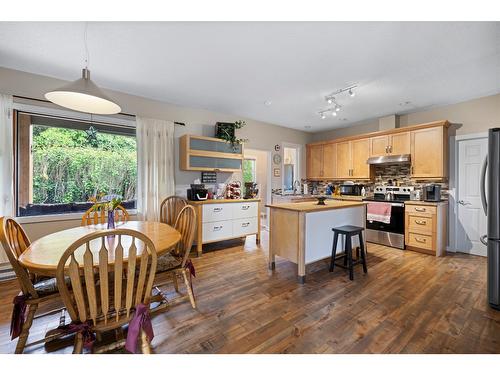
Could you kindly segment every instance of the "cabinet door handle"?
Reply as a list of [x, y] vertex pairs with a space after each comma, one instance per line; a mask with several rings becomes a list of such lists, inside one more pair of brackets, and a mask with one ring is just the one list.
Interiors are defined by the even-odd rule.
[[416, 241], [420, 243], [426, 243], [426, 239], [424, 238], [415, 237], [415, 241]]
[[221, 212], [223, 209], [224, 208], [218, 207], [217, 207], [213, 209], [213, 212]]
[[426, 210], [426, 208], [422, 207], [415, 207], [415, 211], [421, 212], [425, 212]]
[[411, 173], [413, 176], [414, 172], [414, 168], [412, 164], [411, 169]]
[[242, 210], [247, 210], [251, 207], [248, 205], [244, 205], [243, 207], [242, 205]]
[[426, 223], [426, 220], [415, 220], [415, 223], [419, 225], [426, 225], [427, 221]]
[[386, 146], [385, 148], [385, 152], [388, 153], [389, 151], [388, 150], [389, 146]]
[[242, 227], [247, 227], [251, 224], [248, 222], [244, 223], [242, 223]]
[[224, 227], [222, 226], [214, 226], [213, 229], [213, 231], [218, 231], [222, 229]]

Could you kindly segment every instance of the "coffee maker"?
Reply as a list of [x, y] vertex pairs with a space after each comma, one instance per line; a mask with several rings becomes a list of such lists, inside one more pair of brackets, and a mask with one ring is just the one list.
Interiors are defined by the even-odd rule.
[[189, 189], [187, 189], [187, 196], [188, 200], [195, 201], [199, 201], [208, 199], [208, 189], [206, 189], [204, 184], [191, 184]]
[[429, 202], [437, 202], [441, 201], [441, 185], [437, 184], [428, 184], [423, 186], [423, 200]]

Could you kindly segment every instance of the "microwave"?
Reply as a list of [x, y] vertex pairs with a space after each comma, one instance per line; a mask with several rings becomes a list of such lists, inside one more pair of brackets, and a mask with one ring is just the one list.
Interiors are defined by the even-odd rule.
[[340, 187], [340, 195], [341, 195], [362, 196], [361, 192], [364, 185], [360, 184], [341, 184]]

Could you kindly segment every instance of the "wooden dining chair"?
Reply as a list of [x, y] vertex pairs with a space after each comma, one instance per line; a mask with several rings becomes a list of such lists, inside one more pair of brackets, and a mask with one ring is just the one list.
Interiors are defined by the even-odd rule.
[[[117, 330], [129, 323], [129, 336], [133, 319], [137, 318], [138, 310], [149, 307], [157, 262], [156, 250], [152, 241], [146, 236], [138, 231], [127, 229], [101, 230], [87, 235], [74, 242], [63, 254], [57, 266], [56, 277], [62, 299], [72, 320], [72, 325], [76, 333], [73, 353], [83, 353], [84, 339], [95, 333], [99, 337], [103, 332]], [[143, 353], [151, 353], [149, 340], [143, 326], [140, 330], [141, 349]], [[111, 344], [103, 348], [116, 348], [124, 344], [125, 340]], [[64, 280], [70, 279], [70, 287]]]
[[170, 196], [163, 200], [160, 206], [160, 222], [173, 226], [174, 226], [177, 218], [183, 207], [184, 207], [189, 203], [184, 198], [177, 196]]
[[[96, 210], [92, 207], [83, 214], [81, 222], [81, 226], [102, 224], [106, 224], [108, 217], [108, 211], [103, 209]], [[123, 222], [127, 222], [129, 219], [129, 215], [126, 209], [122, 206], [118, 205], [114, 211], [115, 223]]]
[[[21, 226], [13, 218], [7, 217], [0, 217], [0, 241], [12, 267], [16, 275], [21, 291], [14, 300], [14, 307], [11, 326], [11, 335], [12, 339], [18, 337], [15, 352], [17, 354], [22, 353], [25, 347], [48, 341], [54, 337], [49, 337], [27, 344], [30, 329], [34, 320], [35, 319], [62, 311], [63, 309], [48, 312], [34, 317], [39, 304], [50, 300], [59, 299], [59, 293], [55, 278], [44, 278], [36, 275], [28, 271], [18, 260], [21, 255], [30, 246], [30, 240]], [[27, 313], [24, 312], [27, 307]]]
[[[192, 287], [192, 276], [194, 276], [194, 267], [189, 257], [193, 243], [196, 227], [196, 213], [194, 207], [190, 205], [186, 205], [181, 209], [173, 227], [181, 233], [181, 240], [171, 252], [158, 257], [158, 261], [157, 274], [171, 274], [173, 281], [175, 290], [179, 293], [178, 282], [178, 277], [182, 277], [185, 284], [190, 302], [193, 308], [197, 308]], [[156, 287], [165, 285], [166, 283], [156, 285]]]

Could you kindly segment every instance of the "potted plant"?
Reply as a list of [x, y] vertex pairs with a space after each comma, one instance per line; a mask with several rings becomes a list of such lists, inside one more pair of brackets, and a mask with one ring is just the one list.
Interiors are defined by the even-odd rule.
[[222, 139], [231, 144], [234, 151], [238, 150], [238, 146], [247, 141], [247, 139], [236, 138], [236, 130], [242, 128], [246, 125], [246, 121], [238, 120], [233, 123], [229, 123], [219, 122], [216, 123], [216, 138]]

